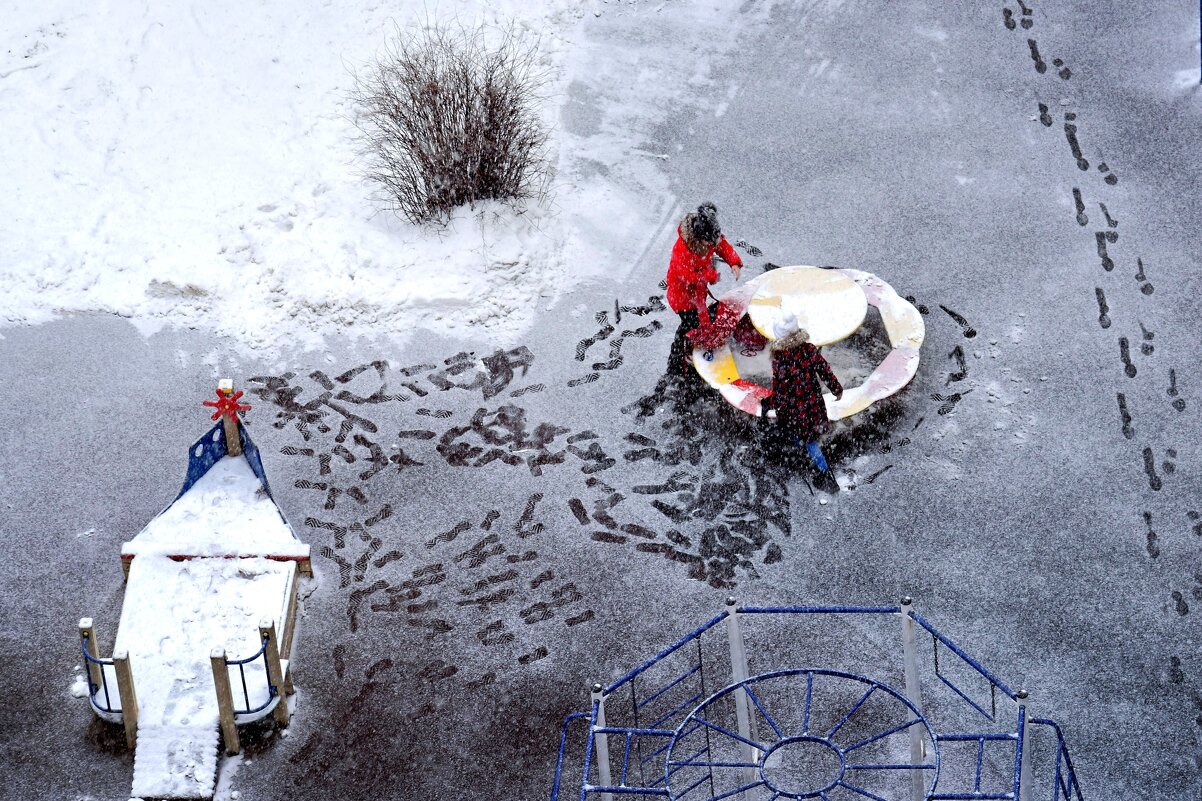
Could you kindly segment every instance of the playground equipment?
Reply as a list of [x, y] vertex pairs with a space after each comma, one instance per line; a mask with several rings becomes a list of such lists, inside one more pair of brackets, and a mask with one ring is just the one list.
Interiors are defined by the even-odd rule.
[[[770, 394], [770, 390], [746, 379], [741, 373], [738, 359], [728, 337], [745, 314], [761, 337], [775, 340], [777, 327], [785, 315], [792, 316], [810, 335], [811, 342], [820, 346], [835, 343], [853, 334], [863, 324], [869, 305], [877, 309], [892, 348], [885, 358], [862, 382], [846, 388], [842, 398], [837, 400], [829, 393], [823, 394], [829, 419], [834, 421], [849, 417], [902, 390], [916, 374], [926, 329], [919, 312], [887, 283], [871, 273], [850, 269], [831, 269], [803, 265], [777, 268], [731, 290], [720, 297], [714, 332], [693, 354], [693, 365], [701, 377], [733, 406], [751, 415], [762, 416], [761, 401]], [[761, 358], [768, 364], [766, 353]]]
[[209, 798], [214, 791], [219, 731], [229, 754], [241, 750], [237, 727], [271, 715], [281, 727], [290, 722], [286, 695], [293, 692], [289, 662], [295, 622], [299, 574], [311, 575], [308, 547], [297, 540], [272, 499], [259, 453], [238, 415], [248, 409], [227, 379], [219, 385], [217, 400], [205, 402], [221, 420], [189, 448], [187, 476], [178, 497], [131, 541], [122, 545], [121, 558], [127, 586], [112, 658], [102, 658], [91, 618], [80, 619], [79, 629], [92, 709], [99, 718], [124, 725], [127, 745], [136, 752], [132, 796], [152, 798]]
[[[1003, 682], [912, 609], [909, 597], [894, 607], [738, 607], [731, 597], [724, 611], [608, 686], [593, 685], [589, 711], [570, 714], [564, 720], [551, 798], [610, 801], [616, 797], [667, 798], [673, 801], [770, 801], [811, 798], [827, 801], [860, 798], [888, 801], [997, 800], [1084, 801], [1061, 729], [1051, 720], [1033, 716], [1031, 696]], [[868, 662], [874, 666], [871, 677], [862, 672]]]

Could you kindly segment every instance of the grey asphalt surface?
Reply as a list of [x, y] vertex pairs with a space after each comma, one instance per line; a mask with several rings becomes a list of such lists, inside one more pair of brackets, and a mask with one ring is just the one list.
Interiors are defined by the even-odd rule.
[[[117, 550], [177, 493], [186, 447], [208, 427], [199, 405], [219, 375], [234, 375], [256, 406], [249, 420], [282, 511], [316, 555], [294, 658], [299, 707], [285, 738], [266, 726], [247, 736], [249, 762], [227, 763], [222, 791], [248, 799], [547, 797], [562, 715], [586, 707], [585, 683], [616, 677], [718, 611], [727, 593], [753, 603], [893, 603], [903, 594], [1001, 678], [1030, 689], [1039, 712], [1062, 723], [1087, 798], [1197, 798], [1202, 683], [1195, 608], [1202, 603], [1199, 380], [1199, 90], [1175, 87], [1175, 73], [1196, 66], [1196, 8], [1180, 0], [1164, 4], [1036, 3], [1030, 29], [1005, 27], [1002, 3], [933, 5], [914, 2], [777, 4], [768, 22], [746, 28], [709, 89], [687, 92], [665, 117], [630, 130], [632, 146], [666, 154], [676, 204], [715, 199], [728, 235], [763, 251], [747, 265], [809, 263], [872, 270], [927, 310], [923, 367], [886, 420], [829, 438], [827, 453], [848, 487], [836, 494], [812, 489], [812, 473], [764, 455], [746, 422], [703, 401], [683, 420], [666, 407], [641, 420], [632, 406], [657, 383], [676, 317], [654, 308], [672, 236], [646, 219], [647, 249], [622, 285], [584, 285], [565, 297], [528, 336], [503, 347], [420, 335], [400, 353], [385, 343], [331, 341], [328, 352], [258, 363], [200, 332], [166, 332], [146, 340], [123, 320], [91, 316], [0, 332], [0, 377], [9, 399], [0, 409], [0, 528], [10, 545], [0, 568], [3, 797], [125, 799], [133, 765], [117, 730], [93, 721], [83, 701], [71, 697], [78, 617], [94, 616], [102, 644], [112, 642], [123, 596]], [[594, 44], [670, 34], [675, 6], [612, 8], [583, 27]], [[491, 373], [445, 363], [464, 350], [491, 359]], [[605, 103], [604, 87], [577, 86], [566, 103]], [[1075, 125], [1085, 171], [1072, 153], [1065, 125]], [[1029, 38], [1047, 65], [1038, 73]]]

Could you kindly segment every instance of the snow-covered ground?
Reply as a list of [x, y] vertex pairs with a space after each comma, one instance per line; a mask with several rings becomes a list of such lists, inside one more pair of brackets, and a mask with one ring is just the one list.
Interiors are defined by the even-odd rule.
[[[621, 674], [712, 615], [731, 591], [751, 603], [888, 602], [912, 593], [920, 611], [1064, 726], [1086, 798], [1192, 799], [1198, 792], [1200, 465], [1198, 192], [1197, 4], [1057, 3], [939, 4], [887, 0], [502, 2], [431, 5], [438, 14], [522, 19], [544, 36], [560, 92], [548, 102], [558, 169], [549, 203], [521, 215], [482, 209], [436, 235], [373, 213], [351, 164], [343, 104], [350, 73], [382, 44], [390, 23], [425, 14], [416, 4], [77, 6], [26, 3], [5, 12], [0, 121], [11, 132], [0, 211], [0, 380], [11, 394], [0, 408], [0, 527], [7, 549], [0, 566], [0, 684], [30, 688], [0, 707], [6, 790], [20, 799], [124, 799], [132, 770], [118, 731], [92, 722], [78, 692], [76, 619], [90, 614], [107, 652], [123, 597], [118, 551], [179, 492], [186, 446], [209, 424], [200, 405], [220, 375], [232, 374], [255, 407], [248, 417], [281, 508], [313, 553], [317, 580], [294, 649], [299, 705], [285, 739], [269, 728], [246, 734], [246, 755], [218, 783], [223, 799], [546, 797], [563, 714], [584, 708], [586, 683]], [[764, 460], [741, 422], [702, 406], [687, 418], [629, 412], [656, 384], [676, 318], [655, 303], [679, 213], [711, 198], [754, 273], [767, 261], [871, 270], [919, 305], [927, 331], [918, 375], [895, 412], [862, 437], [827, 440], [843, 492], [811, 491], [806, 472]]]
[[[449, 332], [480, 332], [500, 343], [530, 328], [532, 317], [581, 280], [622, 275], [614, 244], [645, 232], [664, 184], [653, 177], [663, 157], [632, 147], [620, 122], [671, 100], [688, 80], [704, 80], [704, 62], [675, 64], [642, 51], [583, 66], [573, 45], [581, 19], [599, 16], [607, 3], [564, 0], [430, 3], [410, 0], [396, 3], [338, 3], [298, 10], [289, 3], [133, 4], [23, 3], [9, 12], [0, 39], [0, 118], [15, 135], [8, 145], [0, 231], [8, 252], [0, 267], [0, 322], [36, 323], [69, 313], [94, 312], [126, 316], [148, 334], [168, 324], [229, 335], [254, 350], [317, 349], [331, 333], [402, 338], [418, 326]], [[396, 30], [428, 22], [508, 27], [538, 43], [541, 63], [555, 79], [546, 89], [545, 121], [554, 131], [549, 154], [556, 173], [547, 202], [518, 210], [493, 202], [462, 210], [446, 228], [417, 227], [375, 208], [357, 169], [349, 88]], [[620, 103], [631, 98], [629, 78], [656, 91], [604, 120], [603, 130], [585, 130], [601, 121], [558, 116], [567, 88], [583, 68]], [[719, 4], [691, 9], [699, 33], [714, 29]]]

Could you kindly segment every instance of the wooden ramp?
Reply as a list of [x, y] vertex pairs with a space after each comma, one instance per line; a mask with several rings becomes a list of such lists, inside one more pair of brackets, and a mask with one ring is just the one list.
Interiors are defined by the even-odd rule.
[[132, 796], [142, 798], [203, 799], [213, 797], [216, 778], [219, 732], [216, 723], [208, 729], [191, 726], [140, 726], [135, 756], [134, 777], [131, 792]]

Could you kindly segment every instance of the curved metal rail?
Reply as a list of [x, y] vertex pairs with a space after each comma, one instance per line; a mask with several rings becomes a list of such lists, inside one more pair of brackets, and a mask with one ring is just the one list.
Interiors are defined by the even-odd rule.
[[[266, 653], [269, 639], [263, 635], [260, 648], [254, 655], [240, 659], [234, 659], [224, 658], [227, 670], [231, 666], [237, 666], [241, 684], [245, 707], [240, 709], [235, 706], [234, 711], [235, 716], [250, 716], [268, 709], [279, 697], [280, 691], [271, 681]], [[267, 691], [267, 698], [260, 704], [252, 708], [249, 696], [249, 686], [246, 679], [245, 666], [261, 658], [263, 662], [263, 668]]]

